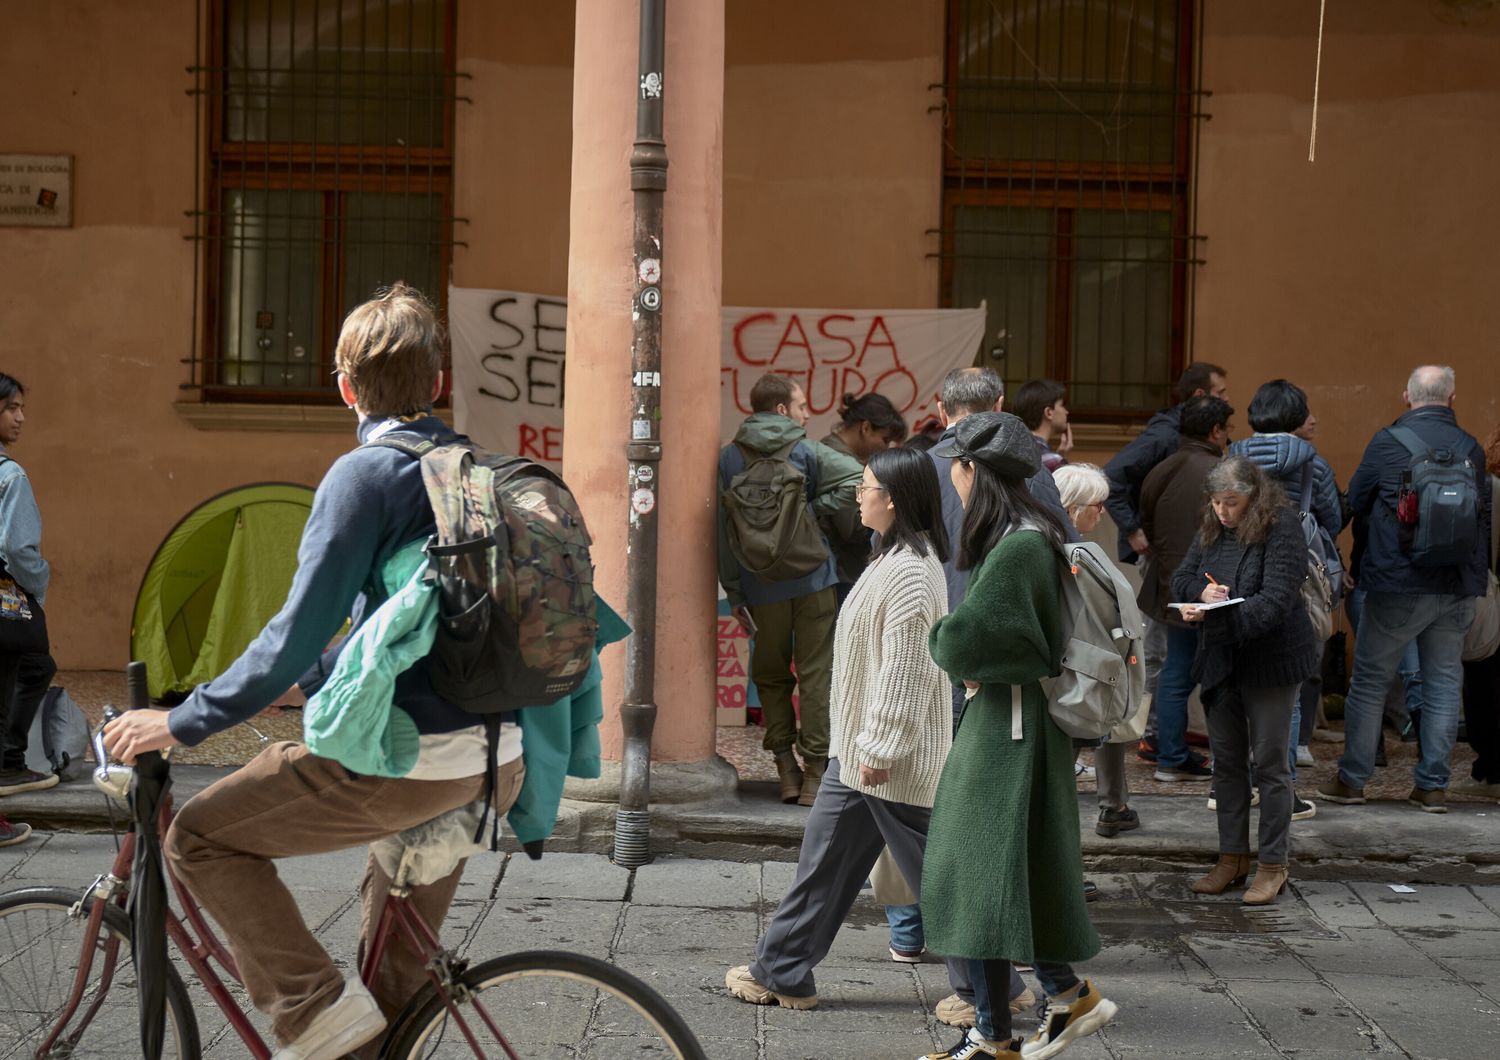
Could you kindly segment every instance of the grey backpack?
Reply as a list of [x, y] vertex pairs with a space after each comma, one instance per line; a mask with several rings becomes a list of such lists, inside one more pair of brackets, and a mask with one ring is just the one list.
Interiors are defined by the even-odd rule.
[[63, 688], [53, 687], [47, 690], [30, 729], [26, 757], [26, 768], [42, 773], [56, 773], [62, 780], [71, 780], [84, 775], [89, 769], [84, 756], [90, 735], [88, 718]]
[[1062, 595], [1064, 643], [1060, 674], [1043, 682], [1051, 718], [1066, 734], [1075, 738], [1117, 743], [1138, 740], [1144, 731], [1151, 698], [1144, 692], [1143, 640], [1145, 625], [1131, 586], [1097, 543], [1070, 543], [1063, 546]]

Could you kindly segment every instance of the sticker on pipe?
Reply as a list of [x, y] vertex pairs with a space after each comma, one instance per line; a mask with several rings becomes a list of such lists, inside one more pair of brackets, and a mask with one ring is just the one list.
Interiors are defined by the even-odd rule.
[[636, 419], [632, 421], [632, 441], [649, 440], [651, 437], [651, 422], [647, 419]]
[[642, 308], [650, 312], [655, 312], [660, 308], [662, 297], [660, 288], [655, 286], [647, 286], [640, 293], [640, 304]]
[[631, 496], [631, 508], [637, 515], [647, 515], [655, 508], [655, 497], [653, 489], [643, 487], [635, 490]]
[[637, 482], [643, 485], [651, 482], [654, 477], [654, 469], [649, 465], [640, 465], [635, 470], [635, 475]]
[[645, 258], [640, 262], [638, 273], [641, 283], [648, 285], [656, 285], [661, 279], [661, 268], [659, 258]]

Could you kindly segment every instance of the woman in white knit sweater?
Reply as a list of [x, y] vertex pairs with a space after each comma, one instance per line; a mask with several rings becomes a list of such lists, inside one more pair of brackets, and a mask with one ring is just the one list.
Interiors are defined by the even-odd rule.
[[806, 825], [796, 876], [759, 942], [754, 963], [729, 970], [725, 984], [733, 995], [749, 1002], [803, 1009], [817, 1005], [813, 969], [825, 955], [883, 847], [887, 847], [912, 891], [919, 890], [928, 818], [952, 738], [951, 688], [927, 651], [929, 630], [947, 611], [947, 591], [942, 564], [949, 555], [938, 482], [932, 461], [918, 450], [886, 449], [872, 455], [859, 488], [861, 522], [880, 536], [880, 545], [841, 609], [835, 633], [829, 764]]

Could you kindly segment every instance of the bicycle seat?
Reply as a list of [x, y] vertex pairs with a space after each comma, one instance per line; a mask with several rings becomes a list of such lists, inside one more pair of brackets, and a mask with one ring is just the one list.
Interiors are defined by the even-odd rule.
[[483, 844], [474, 841], [484, 806], [483, 800], [475, 801], [448, 811], [430, 820], [372, 843], [371, 850], [382, 869], [397, 887], [422, 886], [447, 877], [461, 861], [483, 849]]

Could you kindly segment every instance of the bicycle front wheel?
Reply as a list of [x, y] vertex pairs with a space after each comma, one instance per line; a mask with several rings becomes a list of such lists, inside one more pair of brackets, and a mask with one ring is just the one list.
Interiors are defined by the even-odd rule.
[[[113, 1060], [139, 1052], [140, 1038], [136, 975], [131, 959], [130, 918], [117, 905], [106, 906], [101, 927], [94, 938], [88, 938], [88, 914], [94, 900], [86, 902], [79, 917], [70, 915], [79, 893], [53, 887], [23, 889], [0, 896], [0, 1057], [107, 1058]], [[198, 1030], [186, 989], [175, 970], [168, 969], [166, 984], [167, 1008], [163, 1057], [172, 1060], [197, 1060], [201, 1053]], [[94, 958], [81, 999], [61, 1033], [46, 1052], [40, 1051], [67, 1007], [82, 956], [91, 949]]]
[[407, 1007], [391, 1029], [381, 1056], [387, 1060], [466, 1058], [477, 1056], [521, 1060], [562, 1055], [584, 1057], [657, 1056], [691, 1060], [705, 1060], [705, 1053], [683, 1019], [660, 994], [634, 976], [600, 959], [557, 951], [525, 951], [486, 961], [459, 975], [453, 1006], [429, 984]]

